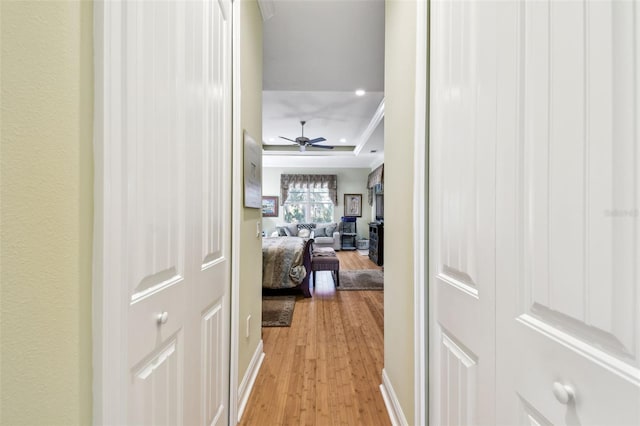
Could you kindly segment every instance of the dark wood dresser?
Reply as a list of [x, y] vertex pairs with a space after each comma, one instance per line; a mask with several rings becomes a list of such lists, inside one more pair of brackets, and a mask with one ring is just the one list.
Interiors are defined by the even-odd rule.
[[379, 266], [383, 266], [384, 238], [383, 223], [379, 222], [373, 222], [369, 224], [369, 258], [375, 263]]

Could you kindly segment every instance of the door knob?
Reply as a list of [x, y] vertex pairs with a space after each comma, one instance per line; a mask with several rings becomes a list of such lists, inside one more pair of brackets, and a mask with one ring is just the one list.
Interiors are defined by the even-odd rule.
[[553, 393], [556, 398], [560, 403], [564, 404], [568, 404], [573, 400], [575, 400], [575, 391], [573, 387], [569, 385], [563, 384], [559, 382], [554, 382], [553, 387]]
[[158, 313], [157, 319], [157, 323], [160, 325], [165, 324], [168, 320], [168, 311], [167, 313], [166, 311], [159, 314]]

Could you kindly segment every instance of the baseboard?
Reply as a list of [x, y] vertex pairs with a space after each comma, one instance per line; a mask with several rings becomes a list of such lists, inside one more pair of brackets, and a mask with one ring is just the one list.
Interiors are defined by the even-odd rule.
[[261, 339], [252, 358], [248, 368], [238, 388], [238, 417], [237, 421], [239, 423], [245, 409], [259, 371], [264, 359], [265, 355], [263, 351], [263, 342]]
[[408, 426], [408, 423], [397, 398], [396, 394], [386, 373], [385, 368], [382, 371], [382, 382], [380, 388], [391, 422], [393, 426]]

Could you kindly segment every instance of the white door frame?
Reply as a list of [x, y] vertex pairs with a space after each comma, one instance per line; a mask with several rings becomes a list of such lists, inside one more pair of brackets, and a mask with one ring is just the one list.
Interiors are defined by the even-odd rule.
[[428, 221], [429, 203], [428, 167], [429, 149], [428, 135], [429, 91], [428, 45], [429, 37], [429, 0], [416, 0], [416, 45], [414, 147], [413, 208], [414, 236], [413, 244], [414, 320], [414, 417], [416, 424], [424, 425], [428, 424], [428, 344], [429, 340], [428, 293], [428, 279], [429, 265], [425, 262], [428, 257], [429, 227]]
[[232, 146], [232, 175], [231, 256], [231, 306], [230, 310], [231, 320], [231, 332], [229, 396], [229, 425], [236, 425], [239, 421], [238, 369], [239, 343], [238, 339], [239, 331], [239, 295], [240, 273], [240, 258], [241, 212], [242, 204], [243, 160], [242, 156], [243, 148], [243, 138], [241, 122], [241, 47], [240, 1], [232, 0]]
[[105, 1], [94, 3], [94, 76], [95, 80], [94, 111], [94, 210], [92, 310], [93, 360], [93, 424], [127, 424], [127, 397], [120, 391], [127, 387], [124, 373], [127, 334], [123, 332], [126, 322], [126, 312], [122, 309], [126, 305], [127, 296], [121, 286], [106, 286], [105, 283], [118, 282], [122, 271], [113, 255], [121, 245], [120, 233], [112, 233], [107, 230], [121, 228], [120, 212], [122, 207], [118, 197], [112, 198], [109, 189], [110, 184], [119, 180], [123, 171], [119, 162], [110, 160], [115, 154], [105, 142], [111, 139], [111, 134], [121, 128], [119, 121], [111, 113], [114, 104], [118, 104], [122, 94], [118, 87], [101, 85], [104, 81], [111, 80], [110, 76], [119, 73], [122, 65], [118, 55], [110, 56], [113, 38], [105, 32], [110, 21], [121, 13], [121, 3]]

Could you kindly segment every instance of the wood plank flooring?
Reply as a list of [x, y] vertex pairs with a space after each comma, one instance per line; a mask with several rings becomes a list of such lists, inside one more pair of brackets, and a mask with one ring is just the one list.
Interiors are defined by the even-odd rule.
[[[379, 388], [383, 363], [383, 291], [336, 291], [330, 273], [323, 271], [317, 273], [317, 282], [311, 299], [297, 298], [291, 327], [263, 328], [264, 351], [266, 355], [240, 424], [244, 426], [267, 425], [389, 425], [390, 421]], [[355, 269], [381, 269], [366, 257], [352, 251], [338, 253], [342, 270]]]
[[375, 269], [379, 270], [383, 267], [378, 266], [373, 262], [366, 256], [361, 255], [356, 251], [338, 251], [337, 254], [340, 261], [340, 268], [343, 270], [354, 270], [371, 269]]

